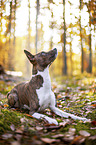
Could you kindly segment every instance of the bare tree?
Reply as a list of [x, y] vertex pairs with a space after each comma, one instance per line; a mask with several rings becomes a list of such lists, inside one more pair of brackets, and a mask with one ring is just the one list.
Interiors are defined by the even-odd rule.
[[63, 74], [66, 75], [67, 75], [67, 61], [66, 48], [66, 29], [65, 16], [65, 0], [63, 0], [63, 14], [64, 28], [64, 42], [63, 55], [63, 60], [64, 64], [63, 69]]
[[15, 31], [16, 23], [16, 12], [17, 0], [14, 0], [14, 25], [13, 23], [14, 27], [13, 25], [14, 30], [13, 35], [14, 39], [13, 37], [13, 45], [15, 48], [15, 39], [16, 41], [15, 33], [16, 29]]
[[91, 73], [92, 73], [92, 52], [91, 39], [91, 19], [92, 21], [91, 12], [93, 4], [93, 1], [89, 1], [89, 11], [88, 9], [89, 13], [89, 33], [90, 31], [89, 36], [89, 65], [88, 72]]
[[39, 0], [37, 0], [36, 15], [36, 38], [35, 42], [36, 52], [37, 54], [37, 50], [38, 38], [38, 21], [39, 9]]
[[81, 41], [80, 39], [81, 52], [81, 73], [85, 72], [84, 71], [84, 53], [83, 49], [82, 36], [82, 32], [81, 19], [81, 14], [82, 4], [82, 0], [80, 0], [80, 16], [79, 20], [80, 28], [80, 37]]

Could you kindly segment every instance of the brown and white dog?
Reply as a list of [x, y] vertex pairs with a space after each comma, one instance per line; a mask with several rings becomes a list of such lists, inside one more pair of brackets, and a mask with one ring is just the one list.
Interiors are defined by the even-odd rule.
[[58, 123], [56, 120], [49, 117], [43, 114], [38, 113], [44, 111], [44, 109], [49, 108], [56, 114], [62, 117], [68, 118], [69, 117], [70, 117], [76, 120], [76, 119], [86, 121], [88, 119], [77, 116], [76, 116], [72, 114], [64, 112], [55, 106], [56, 100], [55, 101], [55, 96], [51, 89], [51, 82], [49, 74], [49, 68], [50, 64], [54, 61], [57, 56], [57, 50], [55, 47], [54, 49], [48, 52], [41, 52], [35, 55], [33, 55], [29, 52], [26, 50], [24, 50], [25, 53], [31, 63], [32, 65], [33, 63], [33, 72], [32, 79], [27, 83], [22, 83], [13, 88], [8, 94], [7, 96], [8, 98], [8, 104], [12, 107], [18, 108], [21, 109], [24, 107], [28, 109], [29, 109], [29, 114], [38, 119], [45, 118], [51, 125], [52, 123], [58, 125]]

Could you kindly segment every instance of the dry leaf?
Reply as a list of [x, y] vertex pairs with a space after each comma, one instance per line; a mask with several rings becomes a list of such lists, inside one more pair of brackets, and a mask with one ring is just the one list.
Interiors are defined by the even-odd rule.
[[96, 121], [95, 120], [90, 123], [95, 126], [96, 125]]
[[25, 117], [20, 119], [21, 123], [24, 123], [28, 121], [28, 119], [26, 119]]
[[6, 139], [11, 138], [12, 138], [13, 135], [9, 133], [5, 133], [7, 134], [3, 134], [2, 137], [2, 138], [6, 140]]
[[75, 137], [73, 141], [72, 140], [71, 145], [73, 144], [77, 144], [75, 145], [83, 143], [85, 140], [85, 138], [81, 136], [76, 136], [78, 137]]
[[67, 124], [71, 121], [68, 119], [64, 120], [63, 122], [59, 123], [59, 126], [61, 126], [65, 127], [66, 125]]
[[77, 130], [74, 128], [69, 128], [69, 132], [75, 132]]
[[20, 141], [22, 137], [22, 135], [20, 134], [15, 134], [15, 139], [18, 141]]
[[11, 142], [11, 145], [22, 145], [17, 141], [13, 141], [15, 142]]
[[57, 97], [57, 99], [62, 98], [61, 94], [58, 94]]
[[74, 128], [69, 128], [69, 132], [68, 133], [72, 135], [74, 135], [76, 131], [76, 129]]
[[92, 127], [89, 129], [93, 130], [96, 130], [96, 127]]
[[52, 138], [59, 138], [64, 137], [64, 134], [55, 134], [57, 135], [53, 135]]
[[29, 114], [24, 114], [27, 116], [33, 118], [33, 116]]
[[36, 126], [36, 130], [41, 131], [39, 130], [43, 130], [43, 127]]
[[11, 124], [10, 127], [12, 131], [15, 131], [15, 125], [13, 124]]
[[89, 137], [89, 139], [94, 140], [96, 139], [96, 135]]
[[88, 132], [84, 130], [80, 130], [79, 132], [81, 136], [88, 137], [90, 136], [90, 132], [89, 134]]
[[61, 126], [57, 126], [53, 124], [53, 126], [45, 126], [44, 129], [49, 130], [59, 129], [60, 127]]
[[96, 104], [92, 104], [91, 106], [96, 107]]
[[62, 139], [67, 142], [71, 142], [74, 138], [74, 136], [70, 136], [68, 135], [67, 137], [67, 135]]
[[4, 106], [5, 108], [9, 106], [8, 104], [4, 104]]
[[23, 134], [23, 130], [18, 128], [16, 129], [16, 133]]
[[42, 141], [46, 143], [51, 143], [61, 141], [59, 140], [47, 138], [41, 138]]

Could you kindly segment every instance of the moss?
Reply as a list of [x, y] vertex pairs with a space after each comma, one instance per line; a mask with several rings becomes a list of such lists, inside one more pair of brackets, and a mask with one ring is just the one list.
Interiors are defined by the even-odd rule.
[[80, 130], [85, 130], [91, 134], [91, 135], [95, 135], [96, 134], [96, 130], [95, 129], [93, 130], [89, 129], [93, 126], [89, 123], [82, 123], [78, 122], [77, 125], [73, 126], [76, 128], [76, 132], [78, 135]]
[[92, 120], [96, 120], [96, 110], [95, 110], [93, 111], [91, 112], [93, 113], [88, 113], [87, 116], [89, 118]]
[[76, 134], [79, 135], [80, 135], [79, 132], [80, 130], [84, 130], [88, 132], [92, 135], [96, 135], [96, 130], [94, 129], [95, 130], [89, 129], [93, 126], [89, 123], [84, 123], [77, 121], [76, 122], [78, 123], [74, 123], [77, 125], [71, 124], [72, 125], [69, 124], [64, 127], [65, 128], [62, 127], [59, 131], [59, 133], [65, 133], [69, 131], [69, 128], [75, 128], [76, 130]]
[[17, 127], [20, 123], [20, 118], [18, 116], [20, 115], [18, 113], [11, 110], [12, 111], [10, 111], [6, 109], [1, 109], [0, 122], [0, 134], [2, 134], [2, 133], [7, 131], [10, 130], [11, 130], [10, 127], [11, 124], [13, 124]]

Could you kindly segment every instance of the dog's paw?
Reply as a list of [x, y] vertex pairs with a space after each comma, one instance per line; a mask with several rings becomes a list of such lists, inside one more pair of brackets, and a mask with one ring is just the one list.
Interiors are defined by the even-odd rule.
[[58, 122], [54, 119], [47, 116], [44, 118], [47, 120], [49, 124], [53, 124], [58, 125]]
[[86, 122], [90, 122], [92, 120], [85, 118], [81, 117], [77, 117], [77, 120], [80, 120]]
[[91, 122], [91, 119], [83, 118], [82, 117], [82, 121], [87, 122]]

